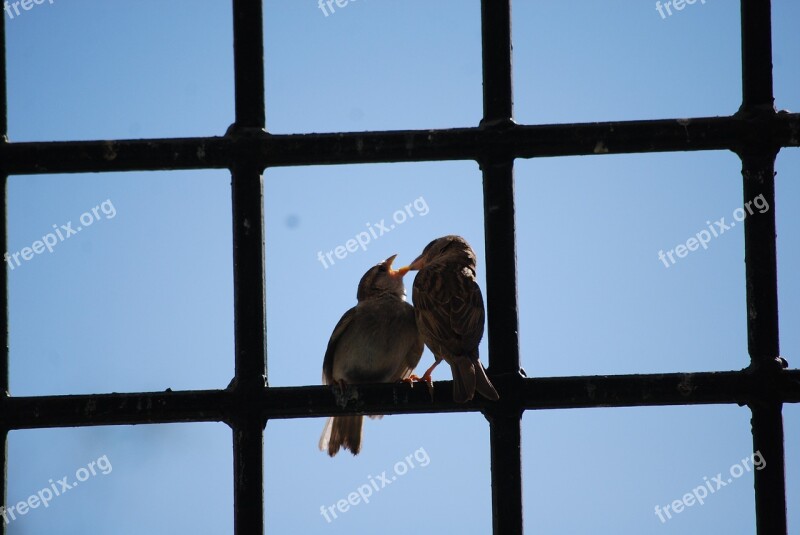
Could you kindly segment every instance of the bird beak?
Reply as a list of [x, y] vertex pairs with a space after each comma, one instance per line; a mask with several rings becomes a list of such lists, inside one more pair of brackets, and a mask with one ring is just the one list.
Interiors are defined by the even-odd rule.
[[390, 269], [392, 268], [392, 264], [397, 255], [395, 254], [385, 260], [384, 262], [389, 269], [389, 274], [394, 277], [398, 277], [402, 278], [409, 270], [407, 265], [396, 270]]
[[407, 271], [421, 270], [425, 266], [425, 262], [423, 260], [423, 256], [421, 255], [412, 262], [412, 263], [405, 267], [400, 269], [404, 269]]

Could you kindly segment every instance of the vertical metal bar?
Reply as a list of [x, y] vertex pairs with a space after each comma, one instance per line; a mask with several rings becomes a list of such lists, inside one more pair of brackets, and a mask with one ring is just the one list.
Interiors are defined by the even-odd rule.
[[[519, 356], [515, 232], [513, 156], [501, 154], [487, 154], [482, 161], [486, 252], [486, 264], [489, 359], [491, 372], [518, 375], [520, 366]], [[493, 533], [498, 534], [519, 534], [523, 532], [522, 509], [521, 447], [521, 413], [510, 391], [500, 389], [501, 401], [486, 412], [490, 424]], [[481, 6], [484, 116], [481, 125], [488, 128], [503, 128], [512, 126], [513, 101], [512, 88], [511, 0], [483, 0]]]
[[782, 414], [782, 407], [780, 402], [763, 406], [752, 406], [752, 425], [754, 452], [759, 452], [765, 463], [764, 469], [754, 471], [754, 485], [756, 504], [756, 523], [758, 535], [788, 535], [785, 482], [784, 441]]
[[[234, 288], [235, 378], [232, 386], [236, 402], [235, 414], [231, 420], [233, 432], [234, 484], [234, 534], [264, 533], [263, 456], [264, 421], [256, 407], [256, 399], [266, 384], [266, 334], [264, 266], [263, 189], [261, 173], [248, 151], [238, 150], [232, 169], [232, 185]], [[236, 129], [229, 133], [239, 141], [249, 136], [248, 130], [263, 129], [265, 124], [262, 2], [254, 0], [233, 0]]]
[[[774, 152], [757, 148], [742, 154], [745, 204], [761, 195], [769, 207], [768, 211], [747, 216], [745, 220], [745, 246], [748, 347], [756, 380], [763, 382], [763, 391], [771, 398], [770, 386], [775, 375], [781, 373], [778, 322], [774, 172]], [[787, 535], [783, 421], [781, 400], [764, 399], [751, 403], [752, 415], [753, 451], [758, 451], [767, 463], [764, 469], [755, 471], [754, 479], [757, 531], [758, 535]]]
[[[779, 339], [777, 280], [774, 169], [775, 152], [771, 150], [754, 149], [741, 154], [742, 159], [744, 188], [744, 204], [749, 203], [754, 213], [747, 215], [744, 221], [747, 308], [748, 326], [748, 350], [754, 365], [762, 365], [774, 362], [780, 354]], [[751, 200], [761, 197], [770, 209], [763, 213], [753, 208]]]
[[264, 533], [263, 470], [263, 427], [260, 421], [253, 418], [237, 421], [233, 428], [234, 488], [234, 533], [238, 535]]
[[[6, 413], [6, 401], [9, 390], [9, 373], [8, 284], [8, 272], [4, 261], [0, 274], [0, 414]], [[0, 477], [2, 477], [2, 486], [0, 490], [0, 505], [7, 504], [7, 451], [8, 427], [0, 427], [0, 456]], [[0, 187], [0, 209], [2, 213], [0, 236], [0, 254], [7, 252], [7, 176], [2, 174], [2, 187]], [[4, 48], [3, 21], [0, 21], [0, 40], [3, 44], [0, 48]], [[6, 531], [6, 523], [0, 520], [0, 535], [4, 535]], [[2, 79], [0, 85], [4, 85], [5, 79], [5, 72], [4, 65], [0, 65]], [[0, 107], [5, 112], [7, 103], [3, 97]], [[0, 50], [1, 60], [4, 64], [5, 50]]]
[[482, 0], [481, 5], [482, 42], [483, 98], [484, 115], [483, 123], [510, 122], [512, 117], [513, 109], [511, 19], [511, 0]]
[[234, 223], [233, 239], [234, 255], [234, 318], [236, 373], [233, 385], [236, 399], [236, 415], [232, 420], [234, 439], [234, 534], [263, 533], [263, 440], [264, 422], [259, 411], [253, 409], [257, 404], [258, 395], [265, 385], [266, 349], [266, 333], [264, 303], [265, 291], [263, 264], [263, 220], [262, 181], [259, 173], [233, 169], [232, 184]]
[[771, 0], [741, 0], [741, 6], [743, 99], [742, 110], [763, 109], [772, 109], [774, 105], [772, 72], [771, 23]]
[[[9, 390], [9, 339], [8, 318], [8, 272], [5, 263], [0, 271], [0, 413], [6, 411], [4, 402]], [[0, 143], [7, 143], [7, 93], [5, 16], [0, 19]], [[2, 477], [2, 487], [0, 487], [0, 505], [5, 505], [7, 501], [7, 461], [8, 429], [4, 427], [0, 429], [0, 456], [0, 477]], [[7, 243], [7, 188], [8, 176], [3, 174], [0, 190], [0, 209], [3, 213], [0, 217], [0, 255], [8, 250]], [[0, 535], [4, 535], [6, 531], [5, 522], [0, 522]]]
[[235, 102], [236, 122], [238, 126], [262, 128], [265, 126], [263, 34], [263, 23], [262, 2], [257, 0], [233, 0], [235, 95]]
[[[778, 148], [767, 146], [749, 146], [741, 148], [745, 204], [761, 195], [769, 207], [768, 211], [747, 216], [744, 223], [745, 242], [748, 348], [755, 377], [765, 395], [751, 403], [752, 417], [753, 448], [760, 453], [766, 462], [765, 468], [754, 473], [754, 482], [757, 534], [762, 535], [787, 535], [784, 449], [784, 439], [781, 401], [771, 398], [770, 384], [777, 374], [781, 374], [779, 339], [775, 210], [774, 163]], [[740, 114], [746, 116], [774, 113], [771, 36], [771, 2], [767, 0], [741, 0], [743, 99]]]
[[484, 213], [486, 252], [486, 264], [489, 358], [490, 368], [494, 374], [518, 374], [520, 369], [518, 326], [517, 279], [515, 238], [515, 211], [513, 162], [508, 160], [496, 163], [490, 160], [482, 162], [483, 178]]

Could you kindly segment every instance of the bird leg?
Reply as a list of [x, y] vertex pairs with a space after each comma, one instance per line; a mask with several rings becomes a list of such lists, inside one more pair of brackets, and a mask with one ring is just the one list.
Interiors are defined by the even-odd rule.
[[431, 367], [427, 369], [419, 381], [425, 383], [427, 387], [432, 400], [433, 400], [434, 396], [434, 389], [431, 375], [433, 371], [438, 365], [441, 361], [441, 359], [437, 359]]
[[425, 372], [419, 380], [427, 383], [432, 385], [432, 378], [431, 376], [433, 371], [438, 365], [441, 361], [441, 359], [435, 360], [434, 364], [429, 368]]

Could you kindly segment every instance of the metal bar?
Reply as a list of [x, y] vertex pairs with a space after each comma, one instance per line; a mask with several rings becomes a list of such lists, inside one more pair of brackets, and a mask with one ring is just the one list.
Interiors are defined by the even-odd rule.
[[235, 97], [236, 120], [225, 136], [231, 144], [227, 156], [232, 174], [235, 376], [230, 388], [233, 398], [233, 413], [230, 418], [233, 438], [234, 484], [234, 534], [264, 533], [263, 435], [265, 423], [257, 407], [257, 401], [266, 384], [266, 334], [264, 266], [263, 189], [261, 169], [254, 156], [252, 141], [262, 134], [265, 124], [262, 1], [233, 0]]
[[511, 35], [511, 0], [481, 0], [482, 62], [483, 90], [483, 116], [482, 124], [488, 125], [505, 124], [510, 124], [513, 116], [512, 44]]
[[[486, 250], [486, 295], [490, 375], [500, 374], [521, 379], [519, 358], [514, 183], [513, 169], [514, 155], [506, 143], [484, 145], [479, 161], [483, 174], [484, 223]], [[511, 380], [496, 384], [501, 399], [485, 411], [490, 427], [493, 533], [498, 534], [521, 534], [523, 529], [521, 458], [521, 410], [516, 392], [521, 383]], [[481, 0], [483, 92], [483, 117], [480, 128], [501, 139], [506, 129], [513, 128], [513, 101], [511, 21], [511, 0]]]
[[[800, 403], [800, 370], [786, 370], [766, 389], [750, 368], [742, 371], [630, 375], [529, 378], [520, 379], [504, 375], [492, 377], [500, 392], [510, 392], [512, 382], [519, 385], [508, 400], [527, 410], [533, 410], [721, 404], [762, 404], [779, 400], [785, 403]], [[103, 394], [67, 396], [6, 397], [0, 426], [16, 429], [213, 421], [227, 421], [240, 410], [234, 393], [229, 390]], [[252, 402], [253, 410], [268, 419], [320, 417], [347, 414], [416, 414], [442, 412], [470, 412], [485, 411], [494, 403], [478, 399], [463, 405], [452, 401], [451, 381], [436, 381], [432, 399], [427, 389], [400, 384], [350, 385], [358, 395], [337, 397], [329, 386], [273, 387], [263, 390]]]
[[[742, 154], [743, 176], [744, 186], [743, 190], [744, 204], [755, 213], [750, 214], [742, 208], [746, 216], [744, 220], [748, 340], [748, 350], [754, 365], [774, 364], [780, 354], [779, 341], [776, 242], [774, 164], [775, 153], [768, 148], [749, 151]], [[752, 200], [760, 196], [769, 209], [763, 213], [752, 209]]]
[[233, 0], [234, 67], [235, 87], [235, 102], [236, 124], [239, 128], [254, 128], [263, 129], [265, 125], [264, 79], [263, 23], [262, 2], [250, 0]]
[[234, 534], [255, 534], [264, 532], [263, 469], [263, 438], [264, 424], [257, 418], [248, 418], [233, 426], [234, 489]]
[[762, 402], [751, 403], [752, 415], [753, 451], [760, 451], [769, 464], [754, 474], [757, 531], [759, 535], [785, 535], [787, 531], [786, 499], [784, 459], [784, 438], [781, 400], [768, 396], [777, 377], [784, 374], [780, 359], [777, 275], [774, 173], [775, 150], [770, 147], [755, 146], [741, 153], [743, 170], [745, 204], [761, 195], [769, 209], [763, 213], [748, 214], [744, 222], [748, 340], [748, 349], [751, 359], [751, 368], [764, 394]]
[[755, 471], [754, 478], [757, 535], [784, 535], [788, 534], [785, 483], [784, 440], [783, 431], [782, 406], [779, 402], [765, 405], [751, 405], [752, 412], [753, 452], [760, 452], [766, 463], [763, 469]]
[[[0, 448], [2, 448], [0, 455], [2, 455], [2, 461], [0, 464], [0, 477], [2, 477], [2, 503], [7, 504], [8, 465], [8, 429], [2, 428], [0, 431]], [[6, 522], [0, 522], [0, 535], [4, 535], [6, 532]]]
[[487, 314], [490, 368], [494, 373], [519, 374], [520, 366], [518, 328], [517, 280], [513, 162], [508, 159], [499, 164], [482, 163], [484, 200], [484, 216], [486, 251]]
[[[745, 205], [761, 195], [770, 209], [764, 213], [748, 214], [744, 222], [748, 341], [753, 376], [762, 394], [757, 401], [751, 402], [752, 416], [753, 449], [768, 459], [765, 468], [754, 473], [755, 505], [758, 535], [787, 535], [787, 522], [784, 453], [784, 439], [781, 400], [772, 395], [773, 386], [784, 372], [780, 361], [775, 216], [774, 163], [779, 146], [756, 140], [741, 147], [738, 152], [742, 160]], [[741, 0], [741, 12], [743, 101], [738, 116], [754, 118], [754, 123], [775, 116], [772, 73], [771, 24], [771, 2], [767, 0]]]
[[232, 174], [232, 204], [234, 216], [233, 229], [234, 267], [234, 325], [236, 353], [236, 373], [235, 386], [240, 388], [246, 383], [248, 387], [257, 391], [265, 386], [266, 368], [266, 327], [265, 306], [263, 203], [263, 185], [259, 171], [247, 171], [235, 169]]
[[[4, 403], [9, 389], [9, 374], [8, 283], [7, 270], [4, 265], [0, 273], [0, 397], [0, 417], [4, 416], [8, 410]], [[7, 77], [5, 16], [0, 21], [0, 154], [3, 146], [7, 145], [8, 126], [7, 121], [8, 114], [7, 91]], [[0, 505], [7, 505], [8, 451], [8, 428], [0, 425], [0, 466], [2, 481], [0, 489]], [[7, 174], [2, 173], [2, 186], [0, 190], [0, 227], [0, 253], [4, 253], [8, 250], [7, 231], [8, 218], [7, 203]], [[6, 531], [6, 522], [0, 522], [0, 535], [4, 535]], [[4, 163], [4, 158], [0, 155], [0, 163]]]
[[258, 397], [265, 387], [266, 375], [266, 336], [263, 215], [263, 188], [260, 173], [255, 170], [246, 171], [234, 168], [232, 175], [233, 210], [234, 290], [235, 377], [231, 387], [234, 394], [236, 413], [231, 419], [234, 442], [234, 534], [263, 533], [263, 434], [265, 423], [255, 406]]
[[777, 147], [800, 147], [800, 114], [782, 113], [752, 120], [739, 116], [685, 119], [544, 125], [509, 126], [504, 128], [462, 128], [456, 129], [276, 135], [252, 132], [250, 136], [103, 141], [35, 142], [0, 144], [0, 170], [14, 175], [114, 171], [231, 168], [234, 156], [250, 156], [257, 168], [309, 165], [456, 160], [480, 160], [491, 154], [503, 152], [513, 158], [529, 158], [584, 155], [713, 150], [735, 150], [757, 143], [768, 143]]
[[772, 68], [771, 0], [741, 0], [741, 34], [743, 93], [742, 110], [752, 111], [756, 110], [769, 111], [774, 111]]

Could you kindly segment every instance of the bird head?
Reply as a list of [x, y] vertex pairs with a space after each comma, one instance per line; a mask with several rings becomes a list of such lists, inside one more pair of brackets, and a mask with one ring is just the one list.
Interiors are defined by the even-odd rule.
[[470, 266], [474, 269], [477, 260], [474, 252], [468, 243], [462, 237], [455, 235], [448, 235], [431, 241], [424, 249], [422, 253], [410, 264], [400, 269], [415, 270], [419, 270], [431, 263], [438, 262], [447, 263], [454, 262], [466, 266]]
[[362, 277], [358, 287], [357, 298], [360, 301], [364, 299], [377, 296], [383, 294], [392, 294], [403, 299], [405, 298], [405, 288], [403, 282], [403, 277], [409, 270], [408, 265], [399, 269], [392, 269], [392, 264], [397, 255], [395, 254], [369, 269]]

